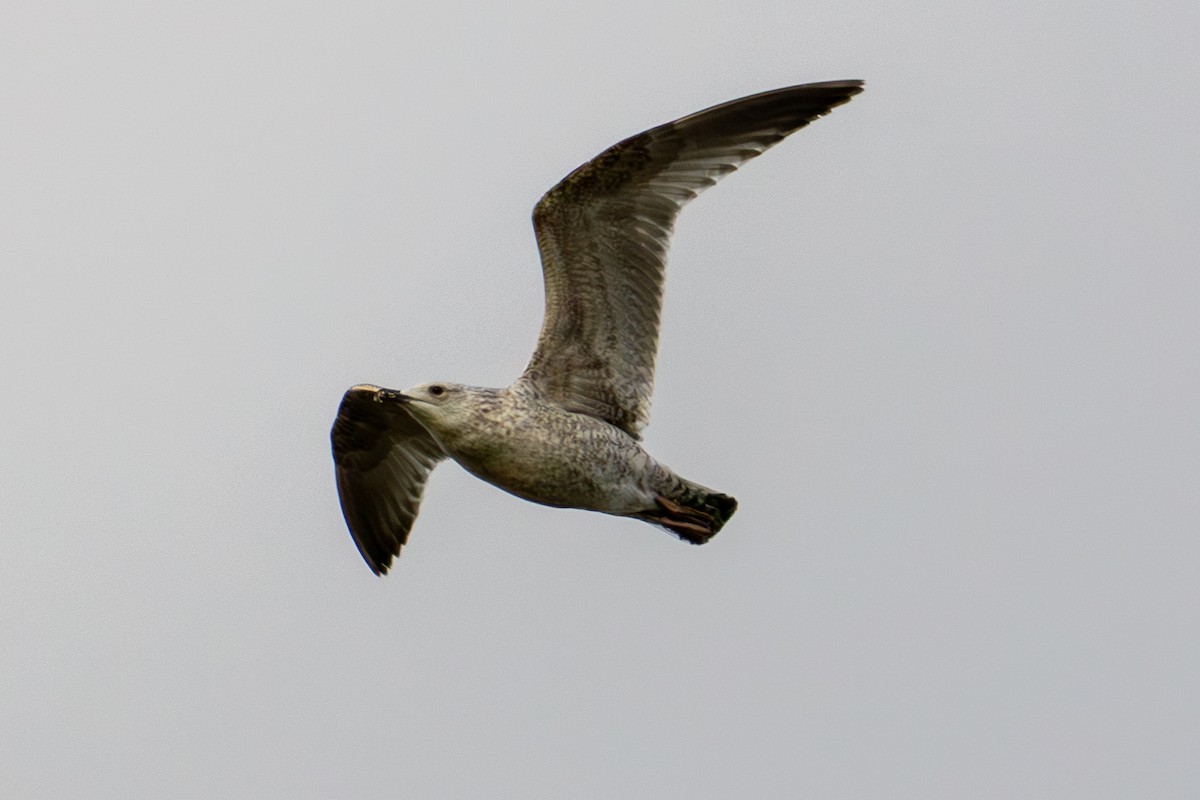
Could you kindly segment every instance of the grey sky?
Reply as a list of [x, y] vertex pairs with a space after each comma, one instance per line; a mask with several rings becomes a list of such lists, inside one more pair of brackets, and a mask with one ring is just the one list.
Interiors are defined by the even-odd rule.
[[[1200, 73], [1194, 4], [858, 3], [380, 5], [245, 2], [224, 4], [12, 4], [0, 31], [0, 264], [0, 355], [8, 381], [0, 403], [0, 794], [9, 797], [580, 797], [1063, 798], [1194, 797], [1200, 789], [1200, 603], [1200, 438], [1198, 164]], [[639, 522], [524, 504], [446, 465], [435, 471], [415, 534], [388, 579], [375, 579], [359, 558], [339, 513], [326, 435], [343, 390], [360, 380], [401, 387], [434, 378], [504, 386], [525, 366], [541, 320], [541, 278], [528, 214], [539, 195], [571, 169], [626, 135], [727, 99], [796, 82], [863, 77], [867, 92], [734, 174], [684, 210], [672, 254], [649, 450], [688, 477], [738, 496], [740, 511], [709, 546], [692, 548]]]

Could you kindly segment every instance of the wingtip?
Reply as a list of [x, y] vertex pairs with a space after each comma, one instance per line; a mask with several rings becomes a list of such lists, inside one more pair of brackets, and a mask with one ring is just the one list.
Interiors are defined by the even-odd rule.
[[393, 542], [385, 543], [377, 536], [363, 536], [361, 530], [356, 531], [355, 527], [347, 518], [347, 524], [351, 532], [351, 536], [358, 551], [364, 562], [374, 575], [381, 577], [386, 576], [402, 548], [402, 544]]
[[793, 88], [811, 91], [828, 91], [842, 95], [844, 99], [838, 102], [839, 105], [864, 91], [866, 85], [864, 80], [858, 79], [839, 80], [813, 83], [801, 85]]
[[865, 81], [862, 79], [842, 79], [838, 80], [805, 84], [811, 88], [835, 88], [854, 89], [861, 92], [865, 85]]
[[387, 575], [395, 557], [398, 553], [383, 552], [379, 557], [369, 552], [358, 539], [354, 537], [355, 543], [364, 562], [376, 577], [383, 577]]
[[843, 95], [847, 100], [861, 93], [865, 90], [865, 81], [858, 79], [849, 79], [813, 84], [808, 85], [811, 88], [833, 90]]

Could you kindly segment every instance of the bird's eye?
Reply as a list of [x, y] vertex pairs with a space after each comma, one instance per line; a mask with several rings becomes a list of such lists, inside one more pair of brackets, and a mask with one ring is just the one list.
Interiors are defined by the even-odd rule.
[[429, 393], [434, 397], [439, 397], [443, 396], [447, 392], [444, 386], [438, 385], [434, 385], [429, 388]]

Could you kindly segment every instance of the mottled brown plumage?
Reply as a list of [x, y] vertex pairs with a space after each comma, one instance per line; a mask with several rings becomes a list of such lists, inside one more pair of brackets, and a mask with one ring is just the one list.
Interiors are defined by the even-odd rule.
[[572, 172], [538, 201], [533, 216], [545, 279], [545, 317], [537, 348], [524, 374], [508, 389], [479, 389], [452, 384], [425, 384], [402, 393], [362, 384], [347, 391], [331, 433], [338, 487], [346, 522], [363, 557], [376, 573], [384, 573], [408, 537], [428, 474], [440, 459], [450, 456], [474, 474], [521, 497], [549, 505], [584, 508], [651, 521], [694, 543], [703, 543], [716, 533], [737, 508], [734, 499], [681, 478], [647, 454], [637, 441], [649, 419], [667, 250], [676, 215], [687, 202], [747, 161], [863, 90], [861, 81], [837, 81], [779, 89], [719, 105], [626, 139]]
[[734, 169], [863, 90], [860, 81], [840, 81], [776, 90], [722, 104], [625, 139], [574, 171], [544, 195], [532, 214], [544, 271], [547, 307], [538, 346], [524, 377], [565, 408], [600, 417], [636, 436], [649, 420], [667, 251], [676, 216], [686, 203]]
[[346, 392], [331, 432], [331, 439], [336, 465], [336, 481], [345, 521], [361, 554], [371, 568], [378, 573], [386, 572], [390, 560], [406, 541], [417, 514], [427, 475], [446, 454], [426, 429], [401, 406], [373, 402], [376, 388], [359, 385]]

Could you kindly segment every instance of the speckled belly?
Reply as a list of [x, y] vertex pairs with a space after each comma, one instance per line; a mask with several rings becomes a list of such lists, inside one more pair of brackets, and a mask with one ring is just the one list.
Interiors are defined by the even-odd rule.
[[552, 506], [579, 508], [619, 514], [639, 511], [654, 507], [653, 494], [647, 487], [649, 474], [654, 470], [654, 461], [634, 439], [604, 422], [574, 414], [555, 414], [538, 416], [485, 442], [472, 443], [452, 454], [463, 467], [478, 477], [524, 499]]

